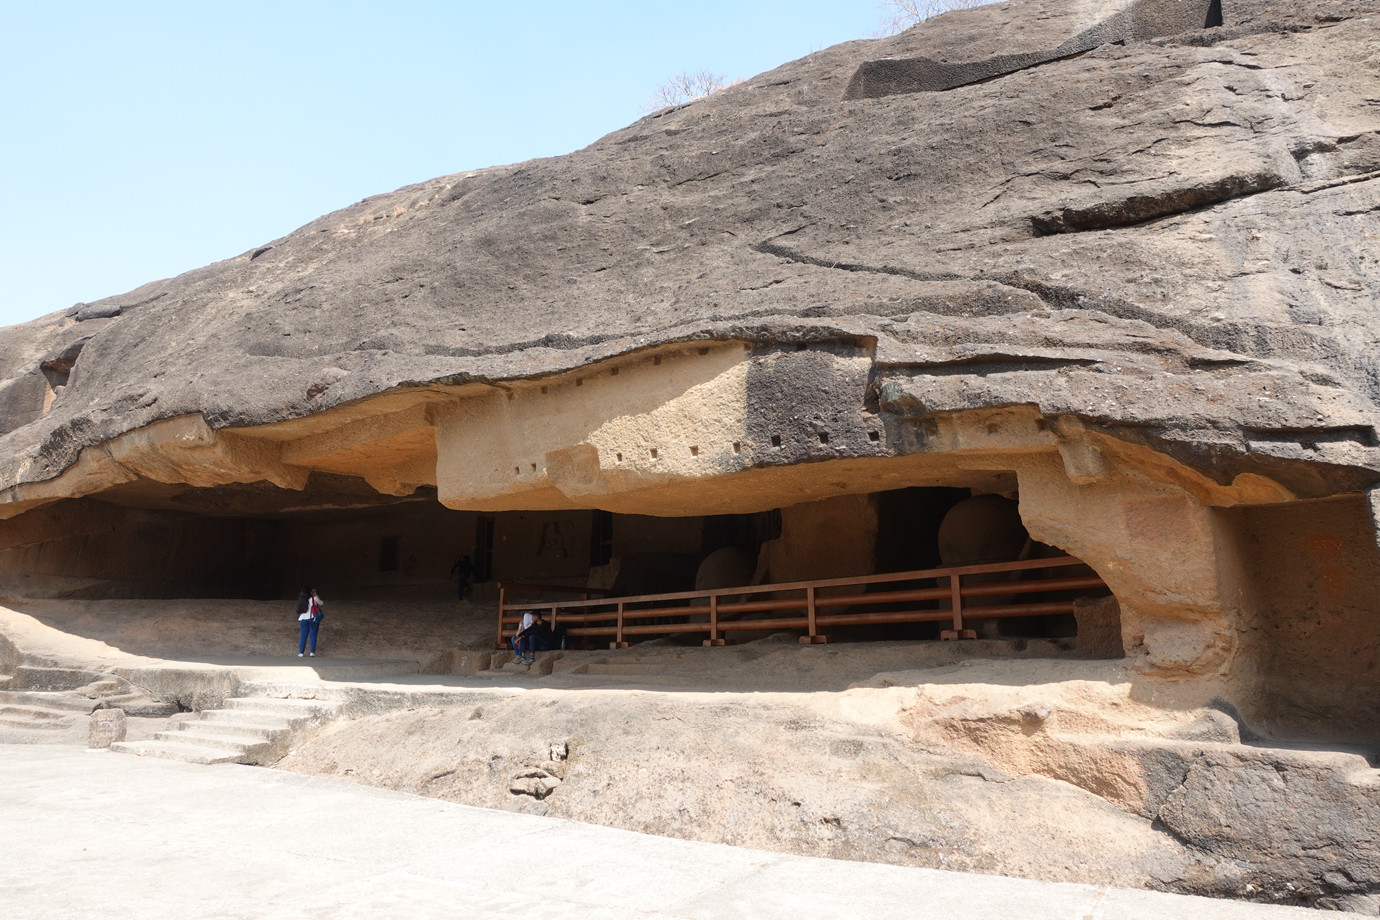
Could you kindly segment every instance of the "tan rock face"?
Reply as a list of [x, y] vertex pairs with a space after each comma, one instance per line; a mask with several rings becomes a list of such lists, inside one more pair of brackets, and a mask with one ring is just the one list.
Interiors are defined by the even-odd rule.
[[[621, 686], [526, 684], [520, 690], [493, 685], [440, 709], [438, 699], [415, 698], [384, 712], [360, 710], [298, 746], [276, 766], [480, 806], [527, 811], [652, 833], [818, 856], [1166, 890], [1366, 912], [1380, 883], [1372, 819], [1379, 800], [1371, 766], [1358, 754], [1242, 743], [1239, 722], [1216, 704], [1171, 707], [1141, 699], [1122, 663], [968, 658], [924, 667], [916, 656], [953, 649], [948, 644], [815, 648], [758, 643], [714, 650], [717, 655], [642, 647], [617, 656], [628, 677], [641, 672], [643, 682]], [[829, 692], [808, 692], [822, 676], [885, 663], [897, 667]], [[707, 683], [688, 682], [679, 667], [693, 661]], [[782, 680], [781, 693], [738, 680]]]

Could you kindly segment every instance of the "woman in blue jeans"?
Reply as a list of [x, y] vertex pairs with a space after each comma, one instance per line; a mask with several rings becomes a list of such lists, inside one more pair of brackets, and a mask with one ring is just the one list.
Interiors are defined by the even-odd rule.
[[308, 639], [310, 639], [310, 657], [316, 657], [317, 636], [320, 622], [323, 617], [323, 604], [313, 587], [303, 587], [299, 593], [297, 607], [300, 635], [298, 657], [303, 657], [307, 649]]

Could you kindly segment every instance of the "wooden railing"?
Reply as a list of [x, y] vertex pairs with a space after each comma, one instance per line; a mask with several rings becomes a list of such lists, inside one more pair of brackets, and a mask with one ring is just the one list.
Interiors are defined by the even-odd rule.
[[[507, 639], [515, 635], [524, 613], [542, 611], [553, 628], [563, 627], [571, 638], [610, 638], [609, 648], [627, 648], [629, 637], [705, 634], [704, 645], [724, 645], [724, 631], [804, 629], [801, 643], [827, 642], [823, 631], [829, 627], [946, 621], [952, 627], [941, 632], [942, 639], [974, 638], [976, 634], [964, 624], [975, 619], [1072, 614], [1073, 600], [1054, 598], [1029, 601], [1029, 596], [1104, 591], [1107, 585], [1081, 561], [1069, 556], [878, 575], [651, 595], [591, 598], [590, 594], [610, 594], [605, 590], [546, 585], [501, 583], [496, 648], [507, 648]], [[583, 594], [581, 600], [555, 601], [548, 599], [516, 602], [511, 595], [522, 592]], [[1048, 570], [1072, 568], [1080, 571], [1049, 578]], [[990, 598], [992, 603], [965, 603]], [[1027, 577], [1042, 571], [1046, 577]], [[876, 586], [895, 586], [877, 591]]]

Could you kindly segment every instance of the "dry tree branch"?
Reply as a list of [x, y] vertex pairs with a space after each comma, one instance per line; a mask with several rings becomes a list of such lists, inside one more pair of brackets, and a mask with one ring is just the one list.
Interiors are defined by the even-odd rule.
[[992, 0], [884, 0], [878, 7], [884, 12], [880, 28], [880, 35], [892, 35], [905, 30], [930, 17], [954, 10], [969, 9], [992, 2]]
[[660, 85], [644, 108], [648, 112], [672, 106], [677, 106], [709, 95], [728, 85], [729, 81], [726, 76], [702, 70], [695, 72], [681, 72]]

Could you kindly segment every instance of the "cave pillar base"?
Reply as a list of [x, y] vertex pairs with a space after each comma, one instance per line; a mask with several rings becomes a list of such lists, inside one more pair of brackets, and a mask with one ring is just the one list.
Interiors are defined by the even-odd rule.
[[1136, 472], [1111, 469], [1102, 477], [1070, 477], [1057, 455], [1019, 470], [1021, 515], [1032, 538], [1064, 549], [1092, 566], [1110, 586], [1121, 608], [1122, 647], [1145, 674], [1170, 678], [1206, 678], [1221, 675], [1234, 657], [1236, 642], [1234, 617], [1221, 601], [1214, 530], [1210, 509], [1180, 487], [1148, 479]]

